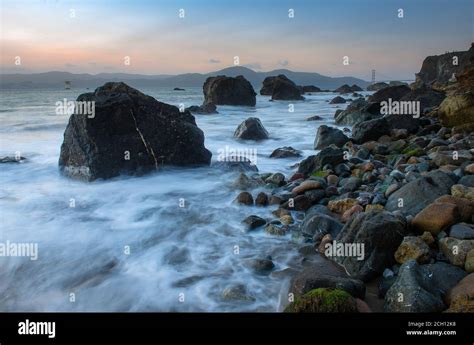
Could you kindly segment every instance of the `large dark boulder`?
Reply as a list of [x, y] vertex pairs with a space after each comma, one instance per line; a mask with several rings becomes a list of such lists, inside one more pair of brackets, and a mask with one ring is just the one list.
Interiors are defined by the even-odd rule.
[[408, 133], [416, 133], [420, 128], [420, 123], [419, 119], [415, 118], [411, 115], [400, 115], [390, 114], [392, 115], [388, 115], [384, 116], [384, 117], [388, 124], [390, 129], [406, 129]]
[[363, 143], [368, 141], [377, 140], [382, 136], [390, 134], [390, 128], [389, 124], [385, 118], [377, 118], [375, 119], [357, 123], [353, 126], [352, 135], [354, 142], [359, 143]]
[[269, 137], [268, 133], [259, 119], [251, 117], [242, 122], [237, 128], [233, 136], [240, 139], [249, 140], [257, 140], [255, 141], [267, 139]]
[[391, 266], [395, 263], [394, 254], [403, 240], [404, 236], [408, 234], [407, 223], [403, 216], [398, 216], [386, 211], [378, 212], [365, 212], [357, 214], [348, 221], [337, 237], [336, 241], [344, 244], [363, 245], [363, 250], [364, 256], [361, 261], [356, 255], [348, 256], [337, 256], [332, 259], [344, 266], [348, 273], [352, 276], [364, 281], [368, 281], [383, 273], [384, 269]]
[[441, 312], [447, 308], [444, 302], [444, 298], [447, 292], [467, 275], [461, 268], [441, 262], [428, 265], [420, 265], [414, 260], [410, 260], [403, 264], [400, 269], [395, 281], [386, 294], [384, 308], [388, 312], [413, 312], [417, 313], [424, 312]]
[[141, 174], [158, 169], [163, 165], [187, 166], [192, 165], [210, 165], [211, 153], [204, 146], [204, 133], [197, 127], [194, 117], [187, 111], [181, 113], [177, 107], [160, 102], [123, 83], [109, 82], [98, 88], [92, 93], [84, 93], [76, 99], [81, 102], [95, 102], [95, 116], [91, 117], [87, 115], [75, 113], [71, 116], [65, 131], [59, 159], [59, 166], [62, 173], [70, 177], [88, 181], [101, 178], [106, 179], [122, 174]]
[[337, 112], [334, 117], [335, 123], [339, 125], [345, 125], [352, 126], [357, 123], [374, 119], [380, 116], [377, 111], [370, 113], [371, 109], [369, 104], [365, 99], [359, 98], [350, 103], [345, 110], [341, 110]]
[[341, 130], [336, 128], [323, 125], [318, 128], [314, 144], [314, 150], [319, 150], [324, 148], [332, 144], [336, 145], [337, 147], [341, 147], [350, 140]]
[[336, 288], [344, 290], [351, 294], [352, 296], [363, 299], [365, 296], [365, 286], [362, 281], [350, 277], [339, 267], [332, 262], [317, 256], [314, 262], [300, 272], [291, 280], [290, 287], [290, 292], [297, 296], [300, 296], [314, 289], [321, 288]]
[[404, 101], [413, 101], [420, 102], [420, 111], [423, 113], [432, 108], [438, 107], [446, 97], [445, 92], [437, 91], [427, 87], [421, 87], [410, 91], [399, 100]]
[[255, 106], [256, 102], [256, 94], [251, 84], [242, 76], [232, 77], [222, 76], [208, 77], [203, 86], [203, 90], [205, 99], [203, 105], [211, 103], [218, 105], [232, 105]]
[[264, 78], [262, 89], [260, 91], [260, 95], [271, 95], [273, 100], [302, 100], [305, 98], [301, 96], [303, 90], [299, 87], [292, 81], [284, 75], [274, 76]]
[[428, 174], [408, 183], [390, 195], [386, 204], [385, 208], [390, 211], [400, 210], [403, 214], [414, 216], [427, 206], [435, 201], [439, 197], [443, 195], [450, 194], [451, 187], [454, 183], [453, 179], [446, 173], [439, 170], [436, 170], [429, 173]]
[[334, 238], [338, 235], [343, 227], [343, 224], [333, 217], [326, 214], [320, 213], [311, 213], [304, 217], [303, 222], [300, 227], [301, 232], [305, 235], [312, 238], [315, 243], [319, 243], [326, 234], [330, 234]]
[[344, 162], [344, 154], [343, 150], [339, 148], [334, 145], [330, 145], [322, 150], [316, 155], [312, 155], [301, 161], [298, 168], [298, 172], [305, 175], [309, 175], [314, 172], [320, 171], [324, 166], [328, 164], [334, 167], [339, 164]]

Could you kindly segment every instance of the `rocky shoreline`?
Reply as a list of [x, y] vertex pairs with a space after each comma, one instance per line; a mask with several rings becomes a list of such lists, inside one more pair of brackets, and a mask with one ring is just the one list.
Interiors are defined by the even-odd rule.
[[[271, 257], [255, 258], [245, 264], [257, 274], [284, 278], [291, 283], [280, 308], [290, 312], [474, 312], [474, 48], [458, 53], [460, 64], [451, 66], [445, 62], [454, 57], [452, 53], [426, 59], [415, 83], [409, 86], [402, 83], [377, 83], [370, 88], [376, 92], [364, 98], [358, 85], [344, 85], [333, 92], [346, 96], [336, 96], [331, 103], [338, 104], [351, 100], [346, 109], [335, 111], [335, 125], [347, 126], [344, 130], [325, 125], [318, 126], [313, 148], [320, 151], [295, 164], [295, 172], [287, 177], [281, 173], [261, 172], [245, 156], [214, 164], [214, 168], [237, 170], [239, 175], [232, 185], [236, 205], [270, 208], [273, 217], [263, 218], [251, 213], [241, 222], [246, 231], [263, 231], [269, 236], [288, 236], [289, 240], [299, 243], [299, 267], [278, 270]], [[197, 127], [193, 114], [217, 114], [216, 105], [255, 106], [256, 93], [251, 84], [241, 76], [234, 78], [219, 76], [209, 78], [203, 86], [204, 105], [181, 109], [158, 101], [123, 83], [108, 83], [93, 92], [79, 96], [77, 102], [94, 102], [95, 110], [93, 118], [79, 113], [72, 114], [66, 129], [59, 162], [60, 171], [66, 176], [87, 181], [111, 178], [120, 174], [139, 175], [158, 170], [162, 165], [191, 166], [211, 164], [211, 154], [204, 145], [204, 133]], [[260, 93], [274, 100], [303, 101], [305, 92], [322, 92], [315, 86], [298, 86], [283, 75], [266, 78]], [[250, 117], [238, 126], [234, 134], [235, 140], [252, 141], [267, 140], [271, 135], [258, 118]], [[225, 300], [245, 300], [251, 297], [243, 284], [223, 291]], [[287, 146], [275, 148], [270, 158], [301, 158], [301, 152]], [[26, 158], [3, 157], [1, 163], [21, 162]], [[401, 111], [401, 105], [418, 105], [408, 113]], [[321, 117], [313, 116], [307, 121], [319, 121]], [[387, 103], [393, 112], [386, 113]]]
[[[273, 220], [250, 215], [243, 221], [249, 231], [262, 230], [273, 236], [289, 235], [302, 243], [300, 251], [301, 271], [289, 270], [274, 273], [291, 276], [286, 312], [365, 312], [369, 311], [404, 312], [474, 312], [474, 103], [472, 98], [474, 85], [474, 49], [462, 53], [464, 66], [455, 66], [457, 80], [448, 82], [442, 78], [423, 80], [432, 66], [447, 57], [427, 58], [415, 84], [410, 87], [402, 84], [377, 86], [378, 90], [366, 100], [362, 98], [353, 101], [346, 110], [335, 112], [335, 123], [352, 125], [352, 136], [348, 137], [339, 129], [326, 126], [318, 127], [314, 148], [320, 152], [301, 161], [295, 175], [242, 173], [233, 185], [243, 191], [235, 198], [239, 204], [275, 207]], [[381, 103], [389, 101], [415, 101], [421, 104], [421, 116], [406, 114], [381, 114]], [[263, 185], [268, 191], [252, 195], [252, 189]], [[292, 148], [279, 148], [277, 152], [288, 151]], [[441, 70], [442, 77], [452, 72]], [[346, 85], [347, 93], [355, 91]]]

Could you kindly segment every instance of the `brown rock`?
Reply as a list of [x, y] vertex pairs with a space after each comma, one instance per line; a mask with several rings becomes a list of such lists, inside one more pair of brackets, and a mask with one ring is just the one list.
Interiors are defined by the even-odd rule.
[[384, 210], [384, 206], [379, 204], [367, 204], [365, 210], [366, 212], [375, 211], [382, 211]]
[[364, 208], [362, 206], [358, 205], [354, 205], [349, 209], [344, 212], [341, 218], [341, 220], [344, 224], [345, 223], [351, 218], [353, 214], [361, 212], [365, 211], [364, 210]]
[[237, 196], [236, 201], [238, 203], [244, 205], [253, 205], [253, 199], [252, 195], [248, 192], [242, 192]]
[[272, 211], [272, 214], [275, 215], [275, 216], [280, 218], [285, 215], [289, 215], [291, 214], [290, 211], [287, 210], [283, 208], [279, 208], [276, 210]]
[[400, 264], [402, 264], [410, 260], [415, 259], [419, 264], [425, 263], [429, 261], [429, 246], [419, 237], [410, 236], [406, 236], [403, 240], [396, 252], [394, 256], [396, 261]]
[[353, 206], [358, 205], [358, 201], [356, 199], [348, 198], [344, 198], [346, 199], [334, 200], [330, 201], [328, 204], [328, 208], [329, 210], [338, 214], [342, 214]]
[[451, 306], [446, 312], [474, 312], [474, 273], [471, 273], [464, 278], [453, 288], [446, 294], [446, 299], [447, 304]]
[[466, 199], [472, 201], [474, 201], [474, 187], [469, 187], [459, 184], [451, 186], [451, 195], [455, 197], [465, 198]]
[[438, 242], [440, 250], [452, 264], [464, 268], [466, 260], [467, 255], [474, 247], [474, 240], [461, 240], [451, 237], [445, 237]]
[[428, 246], [430, 246], [434, 244], [435, 240], [433, 236], [430, 232], [426, 231], [425, 231], [419, 238], [425, 242]]
[[319, 181], [311, 180], [307, 180], [305, 181], [304, 181], [298, 186], [294, 188], [293, 187], [292, 193], [301, 194], [308, 190], [319, 189], [323, 187]]
[[416, 215], [412, 222], [412, 226], [421, 233], [427, 231], [434, 235], [436, 235], [440, 232], [446, 229], [452, 225], [460, 221], [460, 217], [458, 209], [456, 205], [448, 203], [434, 203], [429, 205]]
[[327, 234], [322, 238], [321, 242], [318, 247], [318, 251], [321, 255], [325, 256], [326, 246], [326, 244], [331, 243], [332, 243], [333, 239], [331, 235], [332, 234]]
[[474, 174], [474, 163], [472, 163], [470, 164], [466, 166], [465, 165], [464, 172], [467, 174]]
[[268, 195], [266, 193], [262, 192], [260, 192], [257, 196], [255, 200], [255, 204], [258, 206], [264, 206], [268, 205]]
[[458, 208], [462, 221], [469, 222], [471, 222], [474, 212], [474, 202], [463, 198], [460, 198], [449, 195], [445, 195], [440, 197], [435, 200], [435, 203], [448, 203], [455, 204]]
[[356, 307], [358, 312], [361, 313], [371, 313], [372, 311], [369, 306], [366, 302], [358, 298], [356, 300]]
[[288, 215], [284, 215], [280, 217], [280, 222], [284, 225], [288, 225], [293, 223], [294, 221], [291, 215], [289, 213]]
[[327, 176], [327, 183], [331, 185], [337, 185], [337, 184], [339, 180], [338, 176], [332, 174]]
[[282, 204], [283, 200], [283, 199], [275, 195], [271, 196], [271, 197], [269, 201], [269, 205], [278, 205]]
[[468, 253], [466, 257], [466, 260], [464, 269], [469, 273], [473, 273], [474, 271], [474, 249], [471, 249]]

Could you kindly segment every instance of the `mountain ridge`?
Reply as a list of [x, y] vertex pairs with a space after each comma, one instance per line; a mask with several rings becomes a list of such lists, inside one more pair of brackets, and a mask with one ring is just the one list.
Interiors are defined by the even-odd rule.
[[160, 74], [154, 75], [119, 73], [103, 73], [95, 74], [83, 73], [77, 74], [68, 72], [54, 71], [38, 73], [22, 74], [18, 73], [0, 74], [0, 88], [6, 89], [11, 88], [21, 88], [64, 87], [64, 81], [71, 80], [72, 88], [79, 87], [88, 87], [95, 88], [109, 81], [123, 81], [134, 87], [152, 86], [175, 87], [201, 87], [206, 79], [209, 77], [220, 75], [226, 75], [230, 77], [234, 77], [238, 75], [243, 75], [256, 89], [260, 88], [263, 81], [266, 77], [280, 74], [284, 74], [298, 85], [314, 85], [322, 89], [334, 89], [344, 84], [356, 84], [364, 88], [371, 83], [364, 80], [350, 76], [338, 77], [325, 76], [315, 72], [298, 72], [285, 69], [279, 69], [266, 72], [258, 72], [243, 66], [232, 66], [217, 71], [206, 73], [187, 73], [175, 75]]

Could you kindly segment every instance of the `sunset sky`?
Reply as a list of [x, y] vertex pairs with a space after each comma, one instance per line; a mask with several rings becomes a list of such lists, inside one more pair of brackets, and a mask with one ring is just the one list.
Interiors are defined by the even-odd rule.
[[[299, 1], [241, 0], [237, 1], [211, 0], [189, 1], [182, 0], [160, 1], [70, 1], [48, 0], [39, 1], [1, 0], [1, 70], [5, 73], [26, 73], [56, 70], [77, 73], [119, 72], [149, 74], [171, 74], [215, 71], [232, 65], [234, 56], [239, 56], [240, 64], [261, 72], [281, 68], [299, 71], [316, 72], [331, 76], [351, 75], [369, 80], [373, 68], [381, 74], [394, 79], [413, 79], [413, 74], [419, 70], [424, 57], [455, 50], [467, 50], [474, 38], [474, 0], [342, 0], [323, 1], [315, 0]], [[349, 56], [350, 65], [343, 66], [343, 56]], [[398, 18], [398, 8], [404, 9], [404, 18]], [[185, 9], [185, 18], [179, 18], [179, 9]], [[294, 9], [294, 18], [288, 18], [288, 9]], [[130, 56], [130, 65], [123, 64], [126, 56]], [[16, 56], [21, 57], [21, 65], [15, 65]]]

